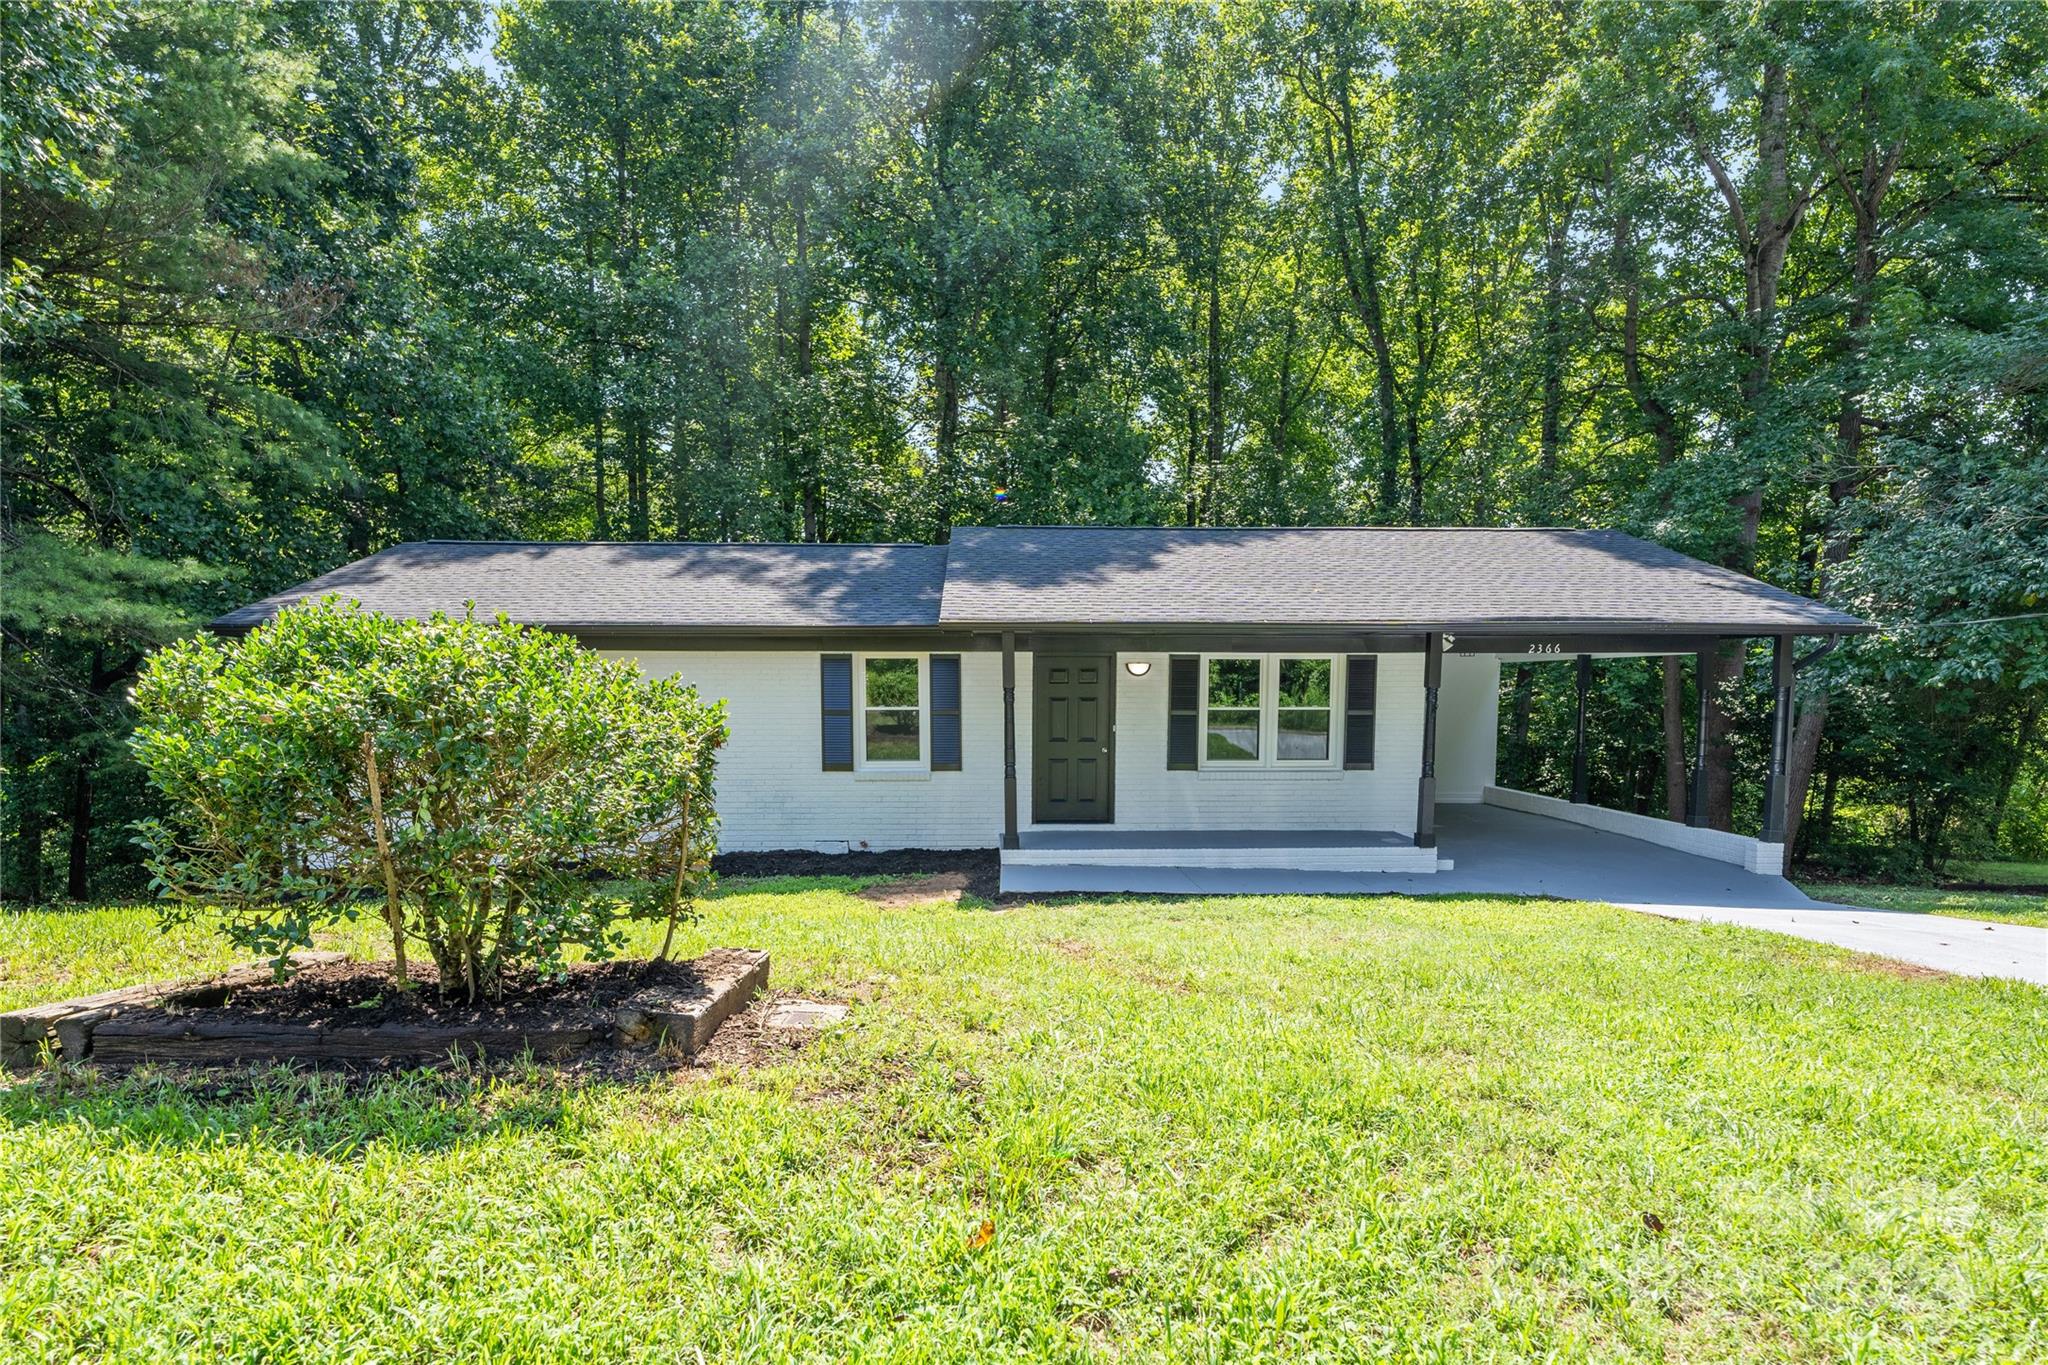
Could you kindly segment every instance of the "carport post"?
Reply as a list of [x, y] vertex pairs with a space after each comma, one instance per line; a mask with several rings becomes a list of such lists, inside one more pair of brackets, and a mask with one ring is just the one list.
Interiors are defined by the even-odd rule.
[[1789, 757], [1793, 734], [1795, 667], [1791, 636], [1773, 636], [1772, 663], [1774, 702], [1771, 757], [1765, 795], [1762, 840], [1767, 843], [1783, 843], [1786, 836], [1789, 794]]
[[1013, 850], [1019, 849], [1017, 790], [1015, 633], [1005, 631], [1001, 637], [1004, 740], [1004, 817], [1003, 848]]
[[1592, 676], [1592, 655], [1581, 653], [1576, 658], [1576, 705], [1571, 802], [1585, 805], [1588, 801], [1589, 785], [1586, 738], [1588, 694]]
[[1706, 742], [1709, 720], [1710, 669], [1707, 651], [1703, 650], [1695, 654], [1695, 677], [1697, 692], [1697, 724], [1694, 760], [1687, 814], [1689, 826], [1705, 828], [1706, 824], [1706, 793], [1707, 783]]
[[1435, 755], [1439, 698], [1442, 668], [1443, 635], [1433, 632], [1425, 635], [1424, 704], [1420, 775], [1418, 786], [1418, 803], [1414, 844], [1418, 848], [1436, 847], [1435, 816], [1436, 792]]

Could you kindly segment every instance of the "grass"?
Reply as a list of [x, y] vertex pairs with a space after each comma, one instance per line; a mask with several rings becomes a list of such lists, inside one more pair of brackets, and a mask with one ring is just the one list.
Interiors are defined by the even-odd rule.
[[[2048, 995], [2017, 983], [1909, 976], [1818, 944], [1577, 904], [1440, 899], [1234, 899], [883, 910], [818, 881], [738, 886], [711, 903], [689, 946], [750, 943], [771, 949], [777, 990], [858, 1001], [852, 1023], [784, 1062], [754, 1070], [601, 1082], [519, 1065], [353, 1082], [279, 1071], [228, 1085], [60, 1072], [0, 1092], [0, 1359], [421, 1361], [1553, 1359], [2015, 1361], [2048, 1359]], [[174, 975], [229, 959], [201, 940], [158, 936], [146, 910], [11, 915], [4, 924], [8, 1000]]]
[[2048, 886], [2048, 861], [2025, 862], [1998, 860], [1953, 863], [1948, 874], [1952, 880], [2004, 886]]
[[1799, 882], [1801, 890], [1818, 899], [1873, 908], [2048, 927], [2048, 898], [2040, 895], [1871, 883]]

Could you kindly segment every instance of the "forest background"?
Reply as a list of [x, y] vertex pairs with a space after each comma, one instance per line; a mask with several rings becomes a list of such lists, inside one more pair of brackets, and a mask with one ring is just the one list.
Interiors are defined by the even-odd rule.
[[[2048, 856], [2048, 7], [2033, 3], [922, 3], [303, 0], [165, 4], [12, 0], [1, 11], [0, 235], [6, 264], [0, 404], [5, 892], [25, 901], [131, 892], [141, 880], [129, 827], [152, 803], [127, 750], [129, 686], [148, 651], [238, 604], [396, 542], [421, 538], [943, 540], [956, 525], [994, 523], [1617, 526], [1855, 612], [1881, 625], [1806, 673], [1795, 743], [1800, 856], [1855, 873], [1934, 872], [1960, 856]], [[1681, 816], [1696, 704], [1690, 670], [1649, 659], [1602, 664], [1592, 729], [1595, 802]], [[1751, 829], [1761, 797], [1768, 679], [1755, 658], [1710, 661], [1708, 819]], [[1509, 667], [1503, 680], [1503, 780], [1555, 792], [1569, 780], [1570, 664]]]

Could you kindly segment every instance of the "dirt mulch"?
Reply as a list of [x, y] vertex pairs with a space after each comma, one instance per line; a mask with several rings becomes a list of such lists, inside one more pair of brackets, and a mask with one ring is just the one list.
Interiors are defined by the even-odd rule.
[[703, 988], [703, 977], [686, 961], [659, 963], [637, 960], [572, 964], [562, 976], [549, 979], [527, 970], [509, 975], [500, 1002], [469, 1002], [462, 993], [443, 995], [432, 962], [407, 964], [413, 989], [398, 989], [390, 962], [349, 960], [306, 967], [281, 982], [267, 981], [239, 987], [221, 1004], [181, 1009], [182, 1018], [221, 1017], [242, 1021], [366, 1028], [387, 1025], [444, 1027], [482, 1025], [543, 1031], [584, 1026], [609, 1030], [613, 1009], [635, 992], [650, 986], [664, 986], [686, 995]]
[[[868, 888], [863, 894], [876, 900], [874, 893], [888, 893], [879, 903], [895, 907], [970, 896], [990, 903], [998, 899], [1000, 884], [1000, 854], [995, 850], [939, 850], [913, 849], [881, 852], [820, 853], [801, 850], [718, 854], [713, 861], [714, 871], [723, 878], [748, 879], [783, 877], [889, 877], [897, 879], [889, 888]], [[911, 877], [944, 878], [938, 887], [911, 881]]]
[[[790, 1058], [834, 1030], [827, 1028], [794, 1029], [769, 1027], [768, 1021], [778, 1007], [800, 999], [794, 992], [765, 992], [727, 1020], [707, 1046], [674, 1069], [705, 1072], [721, 1068], [750, 1069], [769, 1066]], [[845, 1001], [829, 1001], [824, 1003], [852, 1003]], [[815, 1001], [816, 997], [801, 997]]]
[[971, 880], [967, 873], [950, 872], [900, 881], [876, 884], [864, 887], [855, 893], [857, 897], [883, 907], [895, 909], [935, 903], [958, 904], [964, 894], [969, 893]]

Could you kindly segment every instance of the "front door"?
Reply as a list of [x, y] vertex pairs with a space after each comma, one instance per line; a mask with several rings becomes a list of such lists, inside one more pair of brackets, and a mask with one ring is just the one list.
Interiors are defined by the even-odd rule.
[[1114, 657], [1106, 655], [1053, 655], [1034, 653], [1032, 814], [1035, 822], [1108, 822], [1113, 816]]

